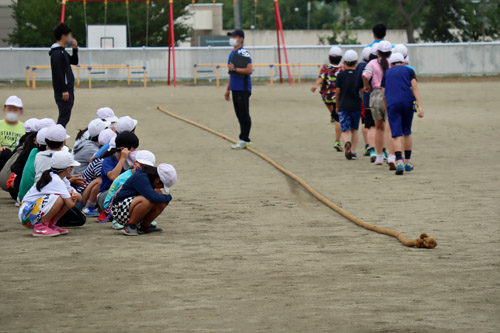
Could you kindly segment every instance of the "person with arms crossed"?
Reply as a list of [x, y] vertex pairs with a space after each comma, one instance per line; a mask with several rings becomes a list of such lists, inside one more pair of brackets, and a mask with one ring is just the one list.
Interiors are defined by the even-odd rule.
[[[249, 99], [251, 95], [252, 85], [251, 86], [252, 62], [250, 54], [243, 46], [244, 38], [244, 32], [238, 29], [228, 34], [230, 36], [229, 43], [234, 48], [231, 52], [228, 59], [229, 80], [225, 94], [225, 98], [228, 102], [231, 99], [230, 94], [232, 93], [233, 104], [240, 126], [240, 130], [239, 141], [231, 147], [234, 149], [244, 149], [252, 145], [252, 143], [249, 137], [251, 126], [251, 118], [249, 112]], [[242, 63], [246, 63], [246, 67], [240, 67], [238, 63]]]
[[[54, 30], [54, 35], [57, 41], [51, 47], [49, 54], [51, 58], [52, 81], [54, 92], [54, 97], [59, 110], [59, 115], [57, 123], [65, 127], [69, 123], [74, 102], [74, 76], [70, 65], [78, 65], [78, 45], [76, 40], [72, 36], [71, 29], [65, 24], [61, 22]], [[71, 46], [73, 50], [71, 57], [65, 49], [67, 46]]]

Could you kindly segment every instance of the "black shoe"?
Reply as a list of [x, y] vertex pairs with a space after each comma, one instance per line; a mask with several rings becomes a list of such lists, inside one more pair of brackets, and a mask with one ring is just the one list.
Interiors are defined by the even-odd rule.
[[149, 233], [162, 232], [163, 230], [163, 229], [158, 227], [154, 225], [150, 225], [147, 227], [143, 227], [141, 226], [138, 230], [139, 234], [145, 234]]
[[344, 149], [345, 151], [345, 155], [346, 159], [350, 160], [352, 159], [351, 142], [346, 142], [345, 145]]
[[121, 231], [124, 235], [129, 236], [138, 236], [138, 231], [135, 225], [128, 224], [127, 223]]

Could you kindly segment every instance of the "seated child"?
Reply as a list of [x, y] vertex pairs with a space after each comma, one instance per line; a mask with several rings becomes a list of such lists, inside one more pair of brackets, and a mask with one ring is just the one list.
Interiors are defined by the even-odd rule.
[[[93, 119], [88, 125], [87, 129], [89, 137], [88, 139], [80, 139], [78, 143], [76, 143], [73, 150], [73, 154], [76, 161], [77, 161], [81, 164], [74, 169], [75, 174], [81, 174], [87, 167], [90, 163], [95, 153], [99, 150], [100, 146], [98, 140], [100, 133], [106, 129], [107, 124], [100, 119]], [[78, 134], [81, 135], [81, 132]]]
[[107, 192], [112, 183], [119, 175], [132, 166], [132, 162], [128, 161], [129, 154], [137, 149], [139, 145], [139, 139], [134, 133], [126, 131], [117, 135], [115, 140], [116, 148], [112, 150], [113, 154], [103, 160], [102, 164], [101, 179], [102, 179], [97, 200], [98, 207], [102, 212], [105, 198], [106, 198]]
[[58, 221], [70, 208], [74, 207], [75, 203], [81, 200], [81, 196], [73, 190], [67, 178], [71, 175], [73, 167], [79, 165], [68, 152], [59, 151], [54, 153], [51, 159], [51, 168], [43, 172], [40, 178], [34, 186], [26, 194], [19, 210], [19, 218], [24, 227], [33, 228], [33, 236], [42, 237], [52, 237], [67, 234], [69, 230], [61, 228], [56, 225]]
[[[97, 178], [100, 177], [101, 173], [102, 163], [103, 157], [110, 157], [105, 155], [100, 158], [96, 158], [92, 157], [91, 161], [85, 170], [83, 171], [82, 176], [85, 180], [85, 186], [77, 189], [78, 192], [81, 193], [87, 188], [89, 184]], [[110, 129], [105, 129], [107, 130], [102, 131], [99, 135], [98, 141], [101, 146], [113, 140], [112, 148], [115, 148], [114, 138], [116, 137], [116, 133]], [[86, 201], [84, 197], [84, 204]], [[100, 180], [99, 185], [100, 187]]]
[[36, 148], [36, 137], [37, 133], [36, 128], [36, 124], [39, 120], [35, 118], [32, 118], [27, 120], [24, 124], [26, 134], [20, 139], [20, 143], [16, 150], [18, 154], [17, 156], [13, 155], [15, 159], [10, 168], [11, 172], [15, 175], [14, 180], [8, 190], [12, 198], [12, 199], [16, 200], [18, 196], [23, 170], [30, 155], [32, 150]]
[[97, 110], [97, 117], [103, 121], [108, 123], [113, 128], [115, 124], [118, 120], [113, 110], [109, 107], [102, 107]]
[[23, 104], [21, 99], [16, 96], [9, 96], [4, 105], [3, 112], [6, 118], [0, 121], [0, 170], [1, 170], [12, 154], [14, 150], [18, 145], [21, 138], [25, 133], [24, 124], [18, 120], [23, 114]]
[[[103, 107], [103, 108], [98, 109], [96, 113], [97, 114], [97, 118], [106, 123], [106, 128], [110, 128], [110, 129], [114, 130], [114, 125], [118, 119], [115, 115], [113, 110], [111, 108], [107, 107]], [[88, 128], [81, 130], [78, 134], [75, 140], [75, 146], [84, 140], [88, 140], [90, 138], [90, 134], [89, 133]]]
[[[123, 132], [130, 132], [135, 133], [135, 131], [138, 121], [128, 116], [127, 116], [119, 118], [116, 122], [115, 122], [113, 127], [111, 128], [114, 129], [117, 134], [119, 134]], [[105, 152], [109, 150], [109, 144], [104, 144], [95, 155], [96, 159], [97, 157], [101, 157], [103, 156]]]
[[116, 134], [111, 129], [107, 129], [101, 133], [99, 137], [99, 142], [110, 142], [110, 151], [106, 152], [101, 158], [94, 158], [87, 168], [85, 170], [82, 175], [85, 180], [85, 186], [78, 188], [79, 193], [83, 193], [83, 201], [84, 207], [82, 211], [85, 215], [91, 217], [100, 215], [96, 208], [97, 202], [97, 198], [102, 181], [101, 175], [102, 171], [102, 164], [104, 159], [113, 155], [114, 155], [116, 146], [115, 142]]
[[19, 187], [18, 196], [18, 200], [19, 202], [23, 201], [24, 196], [33, 185], [35, 182], [35, 177], [36, 173], [35, 168], [35, 160], [38, 153], [46, 150], [45, 136], [48, 128], [41, 128], [37, 133], [35, 140], [36, 146], [30, 153], [23, 169], [21, 180]]
[[[133, 167], [123, 173], [114, 180], [106, 196], [103, 207], [108, 214], [111, 213], [111, 209], [114, 196], [118, 193], [123, 184], [137, 171], [147, 165], [148, 166], [154, 167], [156, 159], [154, 154], [152, 152], [145, 150], [141, 150], [139, 151], [134, 151], [129, 155], [133, 155], [132, 159], [134, 160]], [[122, 224], [115, 222], [113, 222], [112, 228], [117, 230], [123, 228]]]
[[133, 174], [123, 185], [113, 201], [112, 212], [113, 217], [116, 221], [124, 226], [122, 233], [128, 236], [135, 236], [139, 233], [145, 233], [160, 232], [163, 230], [151, 224], [163, 211], [172, 199], [171, 194], [160, 194], [162, 187], [168, 193], [171, 186], [175, 184], [177, 180], [177, 175], [174, 167], [169, 164], [160, 164], [157, 168], [149, 166], [145, 166]]

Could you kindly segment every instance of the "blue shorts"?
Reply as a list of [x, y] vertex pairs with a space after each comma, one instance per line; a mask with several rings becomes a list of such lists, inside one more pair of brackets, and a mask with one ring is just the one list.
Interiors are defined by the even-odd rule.
[[413, 101], [406, 103], [400, 103], [388, 106], [388, 120], [391, 130], [391, 134], [393, 138], [398, 137], [405, 135], [411, 135], [411, 130], [414, 113], [413, 106]]
[[358, 130], [361, 117], [361, 112], [360, 110], [358, 111], [340, 111], [339, 113], [339, 117], [341, 126], [341, 130], [342, 132], [352, 130]]

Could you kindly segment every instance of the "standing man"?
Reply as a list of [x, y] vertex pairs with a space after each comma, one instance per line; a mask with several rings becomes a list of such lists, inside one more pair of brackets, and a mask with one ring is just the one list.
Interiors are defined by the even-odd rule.
[[249, 99], [251, 95], [251, 88], [252, 60], [249, 52], [243, 47], [244, 37], [244, 31], [237, 29], [227, 35], [230, 36], [229, 43], [233, 48], [228, 59], [229, 80], [225, 94], [225, 99], [230, 102], [230, 93], [232, 93], [233, 104], [240, 126], [239, 142], [231, 146], [234, 149], [244, 149], [252, 145], [252, 143], [249, 137], [251, 126], [251, 118], [249, 112]]
[[[54, 35], [57, 41], [52, 45], [49, 53], [51, 60], [52, 80], [55, 100], [59, 110], [59, 115], [57, 123], [65, 127], [69, 123], [74, 102], [74, 76], [70, 65], [78, 65], [78, 48], [76, 39], [73, 39], [71, 29], [65, 24], [61, 22], [54, 30]], [[66, 52], [65, 48], [70, 46], [74, 49], [71, 56]]]

